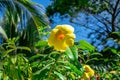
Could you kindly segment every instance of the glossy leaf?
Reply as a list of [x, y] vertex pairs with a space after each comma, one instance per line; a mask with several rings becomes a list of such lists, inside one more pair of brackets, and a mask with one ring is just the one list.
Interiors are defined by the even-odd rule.
[[91, 51], [91, 52], [95, 50], [95, 47], [90, 44], [84, 40], [80, 40], [79, 42], [79, 46], [77, 46], [81, 49]]
[[76, 46], [69, 46], [71, 47], [67, 47], [65, 54], [66, 52], [66, 54], [70, 59], [70, 60], [74, 61], [78, 60], [78, 52]]

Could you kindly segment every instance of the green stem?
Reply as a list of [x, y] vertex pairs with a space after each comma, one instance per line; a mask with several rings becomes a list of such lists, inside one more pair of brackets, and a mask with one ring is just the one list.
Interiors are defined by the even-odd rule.
[[55, 66], [58, 61], [64, 53], [65, 52], [61, 52], [59, 57], [56, 59], [54, 63], [51, 67], [49, 72], [48, 73], [48, 78], [50, 78], [50, 74], [55, 68]]

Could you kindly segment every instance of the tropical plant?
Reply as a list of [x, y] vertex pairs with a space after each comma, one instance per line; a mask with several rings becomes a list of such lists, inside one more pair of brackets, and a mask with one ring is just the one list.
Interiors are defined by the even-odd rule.
[[15, 38], [11, 39], [13, 40], [9, 39], [8, 38], [7, 43], [3, 43], [0, 47], [0, 54], [1, 52], [0, 61], [1, 59], [0, 66], [0, 70], [1, 76], [0, 74], [0, 79], [4, 80], [15, 79], [21, 80], [28, 79], [32, 79], [32, 68], [30, 66], [29, 62], [25, 56], [24, 55], [26, 54], [22, 53], [22, 50], [26, 50], [30, 52], [31, 51], [30, 48], [21, 46], [17, 46], [17, 40], [19, 39]]
[[119, 80], [120, 79], [119, 75], [120, 77], [119, 69], [120, 71], [120, 68], [118, 68], [120, 65], [119, 66], [120, 58], [120, 53], [119, 49], [112, 48], [108, 48], [110, 47], [104, 49], [101, 53], [97, 52], [97, 49], [96, 51], [95, 47], [83, 40], [80, 41], [75, 44], [77, 44], [79, 59], [82, 64], [89, 64], [95, 71], [96, 78], [98, 78], [98, 80], [101, 79], [113, 79], [117, 80], [117, 79]]
[[5, 0], [3, 1], [4, 0], [0, 1], [0, 9], [2, 13], [3, 17], [2, 18], [1, 26], [6, 34], [7, 34], [7, 37], [12, 39], [13, 37], [17, 37], [19, 34], [20, 40], [20, 41], [19, 45], [30, 46], [32, 46], [35, 40], [36, 42], [39, 39], [38, 36], [39, 35], [38, 30], [39, 27], [43, 27], [48, 25], [48, 21], [46, 15], [44, 13], [42, 6], [40, 4], [34, 3], [29, 0]]

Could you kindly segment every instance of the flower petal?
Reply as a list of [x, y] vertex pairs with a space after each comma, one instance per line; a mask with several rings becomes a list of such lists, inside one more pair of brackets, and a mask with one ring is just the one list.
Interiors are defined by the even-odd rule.
[[60, 30], [56, 29], [53, 29], [51, 32], [50, 37], [48, 39], [48, 45], [53, 46], [53, 45], [55, 41], [55, 39], [56, 35], [55, 37], [56, 33]]
[[75, 34], [66, 34], [66, 43], [69, 47], [70, 46], [74, 44], [74, 38], [76, 37]]
[[83, 68], [84, 68], [86, 73], [91, 77], [94, 76], [94, 70], [91, 69], [89, 65], [84, 65]]
[[54, 49], [60, 51], [65, 51], [67, 47], [73, 45], [74, 43], [75, 34], [72, 32], [74, 32], [74, 28], [72, 26], [68, 25], [58, 25], [57, 27], [56, 25], [56, 29], [55, 27], [51, 32], [50, 37], [48, 39], [48, 45], [53, 46], [54, 46]]
[[57, 28], [55, 29], [58, 29], [64, 32], [65, 33], [73, 33], [74, 32], [74, 28], [72, 26], [68, 25], [59, 25], [55, 27]]
[[57, 50], [61, 51], [65, 51], [67, 46], [64, 40], [60, 41], [55, 41], [54, 44], [54, 49]]

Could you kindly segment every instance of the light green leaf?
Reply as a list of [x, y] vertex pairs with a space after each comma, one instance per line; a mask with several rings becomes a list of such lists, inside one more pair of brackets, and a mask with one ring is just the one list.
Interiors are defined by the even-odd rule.
[[78, 60], [78, 52], [76, 46], [69, 46], [71, 47], [67, 47], [65, 54], [66, 52], [66, 54], [70, 59], [70, 60], [74, 61]]
[[39, 48], [39, 47], [46, 46], [48, 44], [47, 41], [43, 40], [41, 40], [37, 43], [36, 44], [35, 46]]
[[117, 50], [115, 49], [111, 49], [112, 53], [117, 54]]
[[17, 49], [26, 50], [31, 52], [31, 49], [28, 47], [20, 46], [22, 47], [17, 47]]
[[8, 50], [3, 53], [2, 52], [2, 57], [4, 57], [9, 53], [13, 51], [14, 51], [14, 49], [10, 49]]
[[54, 71], [54, 75], [55, 73], [60, 79], [61, 80], [66, 80], [65, 75], [64, 77], [61, 73]]
[[97, 52], [93, 53], [89, 56], [102, 56], [102, 54]]
[[0, 26], [0, 36], [1, 34], [3, 38], [7, 40], [8, 38], [3, 28]]
[[14, 65], [16, 63], [17, 57], [16, 56], [11, 58], [11, 61]]
[[79, 47], [81, 49], [90, 51], [94, 51], [95, 49], [96, 48], [84, 40], [80, 40], [79, 43], [80, 44]]

